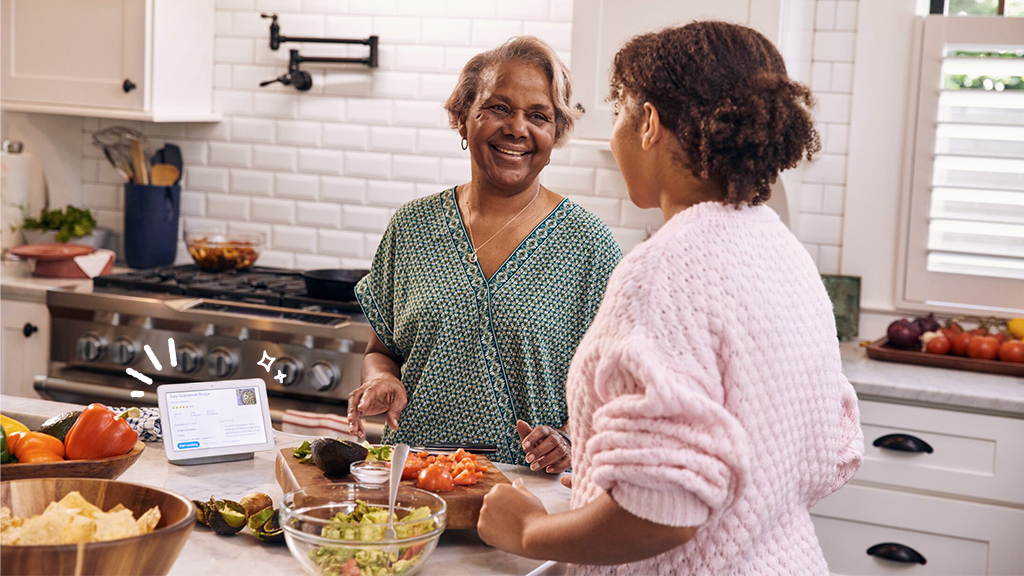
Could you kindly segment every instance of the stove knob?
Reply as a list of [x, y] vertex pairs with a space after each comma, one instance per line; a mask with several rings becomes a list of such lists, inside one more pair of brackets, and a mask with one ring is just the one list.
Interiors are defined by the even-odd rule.
[[227, 350], [223, 348], [218, 348], [211, 352], [208, 359], [208, 372], [212, 377], [221, 378], [228, 376], [233, 370], [235, 362], [232, 354]]
[[89, 362], [94, 362], [100, 359], [103, 354], [105, 346], [101, 338], [97, 334], [90, 333], [82, 336], [77, 342], [77, 351], [79, 359]]
[[177, 348], [176, 352], [177, 366], [175, 366], [175, 370], [183, 374], [190, 374], [194, 372], [199, 368], [201, 361], [201, 356], [198, 350], [191, 345], [185, 345]]
[[111, 347], [110, 353], [110, 357], [113, 362], [122, 365], [130, 365], [134, 360], [136, 353], [136, 348], [134, 344], [130, 339], [121, 337], [115, 340]]
[[277, 380], [285, 387], [291, 386], [298, 382], [301, 376], [302, 369], [296, 361], [289, 358], [283, 358], [278, 360], [275, 364], [279, 371], [283, 373], [283, 380]]
[[312, 375], [311, 383], [314, 389], [319, 392], [326, 392], [332, 388], [337, 382], [338, 378], [336, 369], [330, 364], [324, 361], [319, 361], [313, 365], [311, 369]]

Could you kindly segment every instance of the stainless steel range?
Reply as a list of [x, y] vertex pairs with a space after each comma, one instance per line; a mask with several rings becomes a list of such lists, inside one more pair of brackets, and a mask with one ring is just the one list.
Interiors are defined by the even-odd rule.
[[[124, 405], [156, 405], [155, 386], [164, 383], [259, 377], [266, 382], [275, 422], [287, 408], [319, 412], [344, 413], [346, 396], [359, 385], [362, 354], [372, 332], [356, 303], [308, 299], [301, 275], [295, 271], [255, 267], [245, 272], [204, 272], [193, 266], [179, 266], [95, 278], [92, 293], [50, 291], [47, 295], [52, 337], [48, 375], [36, 379], [35, 388], [45, 397], [77, 403], [99, 401]], [[151, 386], [128, 374], [128, 368], [153, 381]], [[258, 363], [266, 356], [274, 359], [269, 371]]]

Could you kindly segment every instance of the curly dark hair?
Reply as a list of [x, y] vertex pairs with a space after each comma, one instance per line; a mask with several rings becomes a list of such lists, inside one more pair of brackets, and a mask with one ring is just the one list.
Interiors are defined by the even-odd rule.
[[[615, 55], [612, 70], [610, 100], [621, 103], [630, 94], [640, 103], [649, 102], [658, 110], [661, 123], [677, 137], [687, 157], [684, 165], [700, 178], [720, 178], [727, 188], [724, 202], [739, 206], [747, 203], [758, 205], [770, 198], [770, 187], [781, 171], [796, 166], [805, 156], [809, 161], [821, 148], [819, 136], [814, 127], [810, 111], [814, 104], [811, 90], [789, 78], [781, 55], [768, 39], [752, 28], [719, 21], [697, 21], [681, 27], [667, 29], [634, 37]], [[639, 109], [624, 111], [639, 122]]]

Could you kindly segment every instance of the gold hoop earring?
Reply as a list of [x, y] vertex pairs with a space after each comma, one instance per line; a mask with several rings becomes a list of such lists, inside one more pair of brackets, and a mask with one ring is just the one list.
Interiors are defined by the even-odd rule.
[[466, 138], [463, 138], [461, 142], [461, 146], [462, 150], [467, 150], [468, 148], [468, 142]]
[[551, 159], [549, 158], [545, 165], [549, 165], [551, 163]]

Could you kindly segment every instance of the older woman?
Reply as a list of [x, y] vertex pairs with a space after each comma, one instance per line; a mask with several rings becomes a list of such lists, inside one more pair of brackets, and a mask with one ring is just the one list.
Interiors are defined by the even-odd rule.
[[570, 105], [571, 83], [568, 71], [548, 45], [533, 37], [520, 37], [474, 57], [466, 65], [446, 106], [452, 128], [457, 130], [472, 159], [471, 181], [404, 205], [394, 215], [382, 239], [368, 276], [358, 284], [356, 294], [376, 336], [365, 351], [361, 386], [348, 398], [352, 433], [363, 435], [361, 416], [386, 413], [385, 443], [493, 443], [499, 448], [493, 459], [558, 473], [570, 466], [568, 435], [563, 432], [568, 420], [564, 384], [571, 357], [599, 307], [608, 277], [621, 255], [607, 227], [597, 217], [540, 184], [539, 177], [554, 148], [567, 140], [578, 114]]

